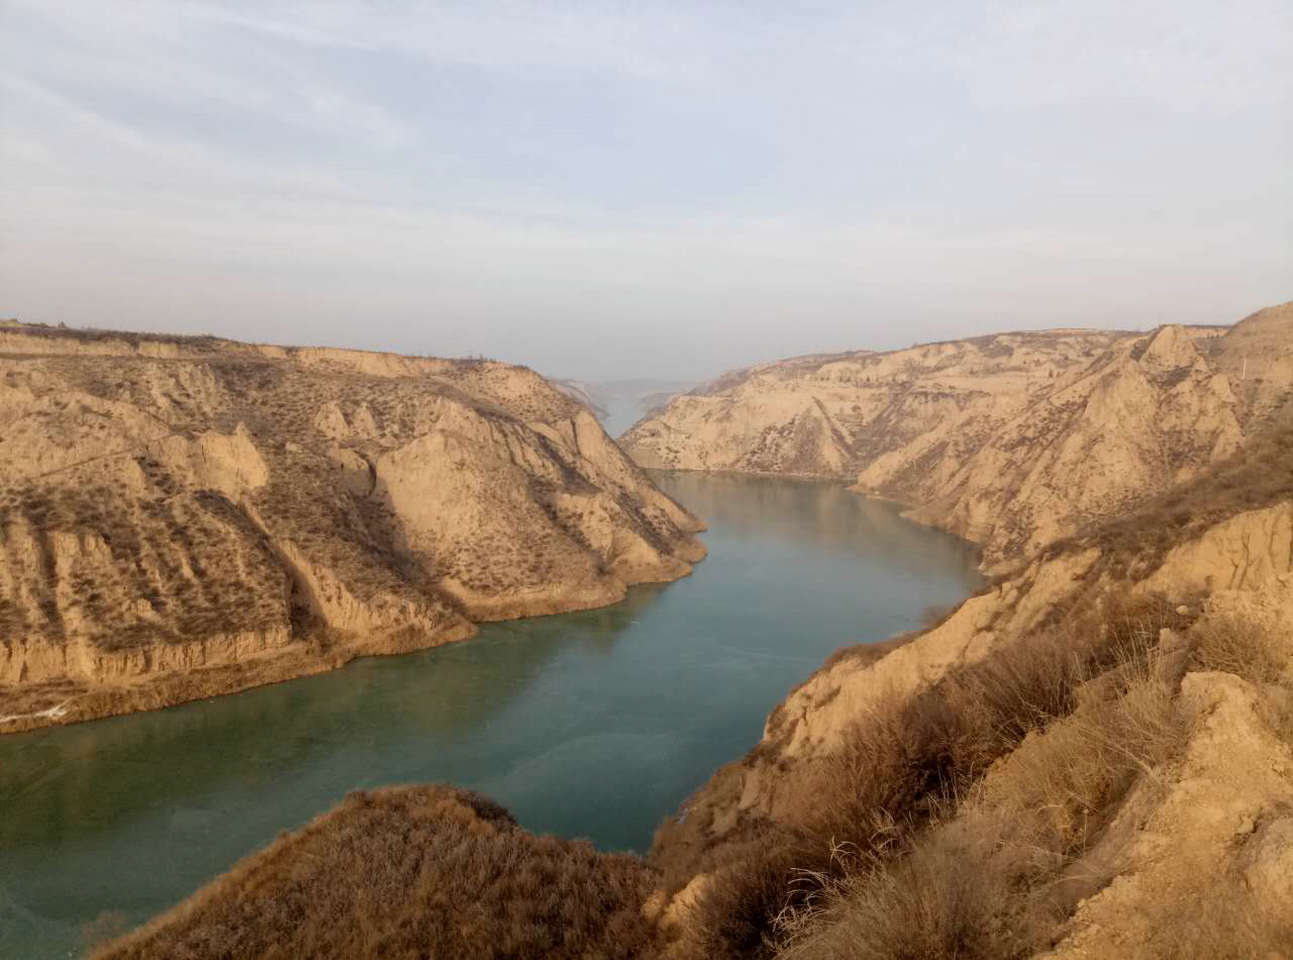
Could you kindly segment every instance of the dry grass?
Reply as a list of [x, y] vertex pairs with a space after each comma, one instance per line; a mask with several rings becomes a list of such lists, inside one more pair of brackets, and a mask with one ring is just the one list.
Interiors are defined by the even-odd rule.
[[1196, 624], [1191, 634], [1194, 643], [1191, 662], [1194, 669], [1228, 672], [1259, 684], [1280, 682], [1290, 664], [1289, 647], [1275, 634], [1232, 616], [1212, 616]]
[[[938, 828], [966, 797], [973, 796], [993, 764], [1052, 727], [1048, 750], [1020, 780], [1056, 794], [1043, 804], [1058, 818], [1061, 811], [1074, 822], [1048, 826], [1054, 869], [1083, 849], [1104, 823], [1102, 816], [1135, 778], [1125, 770], [1142, 771], [1175, 736], [1163, 710], [1171, 696], [1150, 696], [1165, 681], [1147, 678], [1163, 625], [1183, 629], [1189, 624], [1160, 601], [1118, 597], [1000, 650], [985, 661], [960, 671], [906, 702], [882, 704], [853, 726], [841, 751], [796, 771], [797, 790], [778, 810], [778, 822], [751, 822], [732, 840], [670, 856], [667, 827], [657, 841], [655, 862], [665, 869], [666, 889], [677, 889], [694, 873], [713, 873], [718, 879], [698, 901], [696, 955], [709, 958], [773, 956], [794, 924], [787, 919], [813, 915], [822, 898], [859, 875], [896, 884], [886, 865], [895, 861], [919, 878], [925, 858], [944, 859], [933, 847], [913, 859], [917, 838], [938, 835], [942, 844], [996, 843], [991, 837], [945, 835]], [[959, 934], [937, 931], [944, 921], [950, 931], [965, 929], [964, 921], [930, 915], [929, 896], [944, 896], [955, 914], [971, 909], [951, 872], [945, 889], [927, 885], [909, 906], [930, 924], [931, 943], [956, 943]], [[874, 908], [892, 914], [896, 905], [885, 901]], [[925, 954], [898, 952], [892, 956], [944, 956], [936, 951]], [[972, 875], [982, 857], [964, 860]], [[1040, 843], [1040, 837], [1030, 837], [1018, 846]], [[908, 915], [902, 925], [909, 928], [917, 919]], [[967, 875], [968, 889], [979, 882]]]
[[638, 859], [596, 852], [587, 842], [535, 836], [522, 830], [504, 809], [479, 795], [446, 787], [417, 787], [353, 794], [337, 809], [255, 855], [174, 910], [134, 934], [95, 953], [97, 960], [167, 957], [182, 960], [225, 958], [433, 958], [437, 960], [538, 960], [542, 958], [638, 958], [653, 949], [653, 933], [640, 912], [654, 876]]
[[1114, 667], [1077, 689], [1078, 703], [1073, 712], [1037, 729], [994, 765], [986, 777], [969, 788], [959, 804], [950, 799], [935, 810], [928, 827], [900, 845], [899, 855], [880, 847], [844, 861], [844, 877], [807, 909], [783, 913], [779, 922], [790, 943], [780, 955], [787, 960], [919, 960], [949, 957], [989, 960], [1026, 957], [1050, 945], [1077, 902], [1107, 882], [1109, 866], [1096, 846], [1134, 783], [1156, 776], [1156, 771], [1179, 750], [1189, 732], [1152, 646], [1133, 635]]

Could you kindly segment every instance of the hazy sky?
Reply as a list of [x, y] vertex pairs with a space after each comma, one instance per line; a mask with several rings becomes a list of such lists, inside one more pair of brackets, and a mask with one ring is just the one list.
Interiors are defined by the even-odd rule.
[[705, 376], [751, 361], [820, 350], [894, 346], [997, 329], [1077, 324], [1144, 327], [1167, 321], [1226, 322], [1293, 295], [1293, 10], [1289, 0], [873, 3], [290, 3], [195, 0], [0, 0], [0, 317], [453, 355], [484, 353], [568, 377]]

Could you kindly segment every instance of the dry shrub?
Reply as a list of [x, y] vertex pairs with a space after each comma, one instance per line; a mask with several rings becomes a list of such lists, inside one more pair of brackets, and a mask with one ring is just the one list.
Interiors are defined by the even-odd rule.
[[767, 957], [776, 953], [775, 918], [785, 910], [809, 903], [797, 896], [801, 891], [796, 889], [795, 878], [801, 874], [803, 864], [815, 860], [817, 853], [806, 838], [788, 833], [780, 835], [771, 831], [737, 849], [727, 848], [727, 862], [713, 866], [712, 882], [708, 884], [698, 904], [700, 921], [688, 946], [699, 957]]
[[957, 810], [951, 802], [940, 807], [927, 830], [911, 834], [898, 857], [875, 851], [833, 886], [823, 905], [780, 918], [790, 943], [781, 955], [786, 960], [920, 960], [949, 957], [989, 960], [1029, 956], [1052, 943], [1060, 926], [1079, 900], [1099, 889], [1111, 874], [1101, 851], [1092, 849], [1138, 777], [1150, 776], [1182, 747], [1188, 729], [1148, 647], [1137, 657], [1133, 648], [1113, 670], [1113, 683], [1098, 683], [1096, 691], [1084, 691], [1074, 712], [1029, 735], [970, 791]]
[[881, 857], [873, 857], [844, 880], [833, 894], [834, 902], [820, 911], [782, 916], [782, 930], [790, 935], [790, 944], [779, 956], [795, 960], [873, 960], [901, 957], [913, 960], [997, 954], [1003, 932], [982, 923], [993, 905], [1007, 898], [1002, 871], [981, 871], [977, 867], [991, 851], [984, 845], [984, 837], [964, 829], [948, 829], [934, 832], [906, 856], [891, 864]]
[[1197, 623], [1191, 634], [1194, 645], [1191, 665], [1200, 670], [1228, 672], [1256, 683], [1276, 683], [1282, 679], [1289, 663], [1289, 649], [1275, 633], [1251, 622], [1228, 616], [1214, 616]]
[[809, 787], [800, 791], [802, 809], [787, 811], [786, 818], [832, 840], [868, 849], [890, 841], [894, 823], [927, 821], [947, 799], [961, 796], [998, 759], [1013, 749], [1030, 733], [1073, 711], [1092, 677], [1120, 684], [1144, 672], [1157, 647], [1163, 624], [1181, 625], [1162, 600], [1118, 596], [1001, 648], [981, 662], [952, 673], [935, 686], [903, 702], [881, 703], [851, 729], [842, 749], [820, 763], [808, 776]]
[[525, 960], [544, 958], [637, 958], [651, 953], [653, 933], [640, 908], [653, 885], [654, 873], [634, 857], [599, 853], [587, 842], [535, 836], [521, 829], [502, 807], [476, 794], [447, 787], [416, 787], [351, 794], [342, 805], [295, 834], [286, 835], [148, 926], [96, 954], [98, 960], [164, 957], [186, 960], [213, 958], [403, 958]]

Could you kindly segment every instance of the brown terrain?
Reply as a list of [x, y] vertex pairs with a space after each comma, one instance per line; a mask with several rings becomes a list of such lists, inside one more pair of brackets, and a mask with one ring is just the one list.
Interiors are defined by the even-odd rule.
[[442, 786], [394, 788], [350, 795], [342, 805], [237, 866], [183, 906], [99, 953], [100, 960], [144, 960], [163, 957], [179, 960], [214, 957], [343, 960], [376, 957], [404, 960], [503, 960], [559, 956], [632, 960], [650, 949], [656, 934], [640, 907], [651, 890], [653, 873], [635, 857], [597, 852], [588, 842], [534, 836], [521, 829], [505, 810], [481, 795]]
[[643, 466], [848, 478], [862, 491], [910, 503], [912, 516], [982, 544], [989, 569], [1007, 567], [1049, 542], [1095, 520], [1118, 515], [1146, 497], [1184, 481], [1236, 450], [1250, 425], [1263, 423], [1285, 389], [1291, 345], [1285, 338], [1293, 304], [1263, 310], [1229, 329], [1164, 326], [1152, 334], [1067, 330], [1002, 334], [882, 353], [868, 351], [777, 361], [734, 373], [671, 401], [665, 410], [636, 424], [621, 440], [627, 452]]
[[589, 411], [530, 370], [494, 362], [414, 358], [356, 351], [250, 345], [209, 338], [177, 338], [8, 324], [0, 336], [0, 733], [167, 705], [333, 668], [358, 655], [400, 652], [466, 638], [476, 622], [544, 614], [616, 603], [630, 584], [684, 576], [705, 551], [692, 535], [701, 525], [656, 488], [605, 434]]
[[[552, 892], [598, 882], [608, 901], [572, 893], [561, 922], [573, 932], [567, 944], [535, 937], [514, 956], [591, 958], [629, 955], [676, 960], [737, 958], [935, 960], [1293, 957], [1293, 307], [1258, 313], [1228, 331], [1163, 328], [1150, 335], [1052, 332], [769, 365], [679, 400], [629, 433], [631, 448], [648, 464], [871, 477], [875, 488], [907, 498], [922, 518], [977, 535], [996, 574], [989, 587], [922, 632], [841, 650], [772, 712], [754, 750], [720, 770], [661, 828], [641, 865], [645, 881], [601, 881], [606, 865], [581, 861], [582, 880], [551, 880]], [[374, 848], [406, 851], [408, 883], [378, 875], [382, 899], [344, 870], [318, 882], [316, 870], [378, 854], [332, 854], [356, 818], [355, 799], [299, 834], [282, 840], [102, 956], [333, 956], [358, 935], [404, 937], [390, 954], [436, 956], [490, 928], [499, 943], [512, 936], [516, 904], [489, 886], [466, 907], [452, 877], [428, 886], [421, 811], [400, 812], [387, 819]], [[315, 882], [330, 909], [302, 908], [296, 928], [275, 913]], [[908, 378], [881, 385], [856, 372], [876, 361]], [[845, 381], [812, 399], [826, 369], [839, 362], [850, 368]], [[857, 418], [847, 424], [833, 413], [851, 393]], [[921, 394], [946, 393], [920, 421]], [[794, 406], [784, 436], [767, 425]], [[580, 931], [620, 930], [616, 944]]]

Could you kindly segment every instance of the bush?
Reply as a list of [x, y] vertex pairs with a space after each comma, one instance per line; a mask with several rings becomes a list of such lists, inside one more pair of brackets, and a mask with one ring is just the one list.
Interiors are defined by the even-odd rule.
[[1280, 681], [1289, 664], [1289, 650], [1274, 633], [1255, 624], [1232, 617], [1209, 617], [1195, 626], [1192, 635], [1194, 645], [1192, 664], [1196, 669], [1229, 672], [1257, 683], [1274, 683]]

